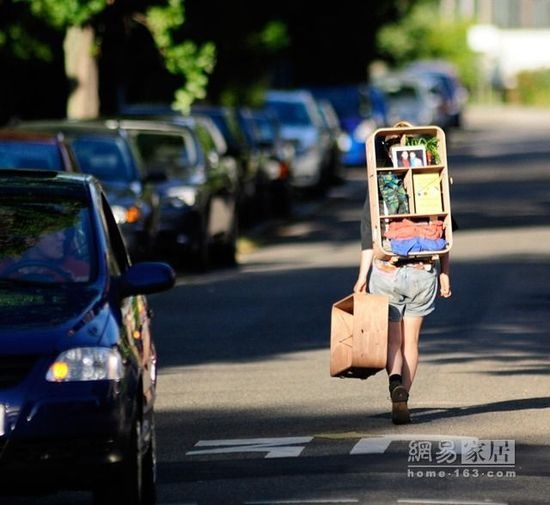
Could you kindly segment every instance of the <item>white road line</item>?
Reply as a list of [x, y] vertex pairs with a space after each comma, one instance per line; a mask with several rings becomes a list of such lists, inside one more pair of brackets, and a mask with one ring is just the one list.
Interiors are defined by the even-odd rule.
[[297, 444], [306, 444], [312, 441], [314, 437], [288, 437], [266, 438], [237, 439], [217, 440], [205, 440], [197, 442], [194, 447], [199, 448], [209, 447], [206, 449], [198, 449], [186, 452], [186, 455], [203, 455], [224, 454], [254, 452], [263, 452], [267, 453], [265, 458], [296, 457], [300, 455], [305, 448], [305, 445], [294, 445]]
[[397, 502], [398, 503], [417, 505], [425, 505], [429, 504], [434, 505], [508, 505], [507, 502], [478, 501], [447, 500], [418, 499], [417, 499], [403, 499], [398, 499]]
[[[363, 454], [383, 454], [393, 441], [416, 441], [420, 440], [435, 441], [447, 441], [451, 440], [456, 442], [468, 440], [469, 441], [478, 441], [477, 437], [459, 436], [432, 435], [422, 434], [409, 434], [395, 435], [383, 435], [374, 437], [362, 438], [352, 449], [350, 453], [352, 455]], [[460, 450], [461, 444], [457, 444], [456, 452]]]
[[271, 500], [249, 501], [243, 503], [246, 505], [275, 505], [294, 504], [298, 505], [303, 504], [328, 504], [351, 503], [358, 503], [358, 499], [349, 499], [344, 498], [340, 499], [322, 499], [314, 500], [316, 499], [300, 500]]

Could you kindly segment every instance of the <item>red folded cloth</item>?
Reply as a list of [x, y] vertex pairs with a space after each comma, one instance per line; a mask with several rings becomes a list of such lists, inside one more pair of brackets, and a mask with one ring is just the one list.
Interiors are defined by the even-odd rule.
[[443, 229], [444, 223], [438, 220], [427, 223], [418, 223], [405, 218], [400, 221], [393, 221], [389, 224], [389, 228], [384, 234], [386, 238], [393, 239], [409, 239], [418, 237], [435, 240], [443, 237]]

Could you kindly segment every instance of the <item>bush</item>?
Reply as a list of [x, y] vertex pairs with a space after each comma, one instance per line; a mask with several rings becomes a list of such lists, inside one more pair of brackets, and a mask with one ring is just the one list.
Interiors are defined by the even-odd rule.
[[517, 79], [517, 90], [516, 94], [520, 103], [524, 105], [550, 106], [550, 69], [545, 68], [529, 71], [523, 71], [518, 74]]

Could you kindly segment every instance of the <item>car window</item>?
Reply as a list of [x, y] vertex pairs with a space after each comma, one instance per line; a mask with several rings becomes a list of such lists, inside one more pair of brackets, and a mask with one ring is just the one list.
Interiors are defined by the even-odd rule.
[[296, 126], [311, 126], [312, 120], [304, 103], [298, 102], [269, 101], [266, 105], [266, 108], [277, 116], [282, 124]]
[[0, 140], [0, 168], [30, 168], [56, 170], [63, 171], [63, 164], [59, 150], [56, 145], [24, 141], [25, 142], [15, 141], [8, 141]]
[[105, 137], [82, 136], [73, 140], [71, 144], [76, 157], [80, 166], [82, 172], [94, 175], [101, 181], [110, 182], [121, 182], [134, 180], [133, 173], [132, 164], [121, 139]]
[[3, 195], [0, 204], [0, 279], [18, 281], [26, 283], [60, 284], [85, 283], [90, 282], [95, 275], [96, 263], [92, 245], [89, 210], [84, 202], [72, 200], [65, 195], [61, 198], [29, 192], [25, 195]]
[[262, 142], [273, 142], [276, 140], [277, 134], [276, 128], [272, 121], [267, 117], [261, 116], [257, 116], [254, 118], [258, 139]]
[[193, 140], [189, 135], [176, 133], [135, 132], [133, 136], [135, 144], [141, 157], [147, 175], [159, 173], [165, 174], [168, 178], [181, 177], [187, 177], [194, 174], [196, 169], [197, 161]]
[[386, 90], [387, 95], [389, 100], [410, 101], [414, 101], [418, 100], [418, 90], [414, 87], [410, 85], [403, 85], [403, 86], [393, 89]]

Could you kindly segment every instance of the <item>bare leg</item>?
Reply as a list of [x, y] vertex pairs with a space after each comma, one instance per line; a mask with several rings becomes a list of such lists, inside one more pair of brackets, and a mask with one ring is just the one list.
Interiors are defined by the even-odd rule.
[[401, 375], [403, 366], [403, 355], [402, 351], [403, 343], [403, 322], [391, 322], [390, 320], [388, 330], [388, 338], [387, 361], [386, 367], [388, 375], [398, 374]]
[[405, 388], [410, 391], [416, 372], [418, 363], [418, 347], [420, 332], [423, 321], [423, 317], [409, 317], [404, 317], [403, 324], [402, 353], [402, 383]]
[[[402, 376], [404, 368], [404, 357], [403, 353], [404, 343], [404, 324], [402, 320], [401, 322], [390, 322], [388, 332], [388, 346], [387, 371], [389, 376], [396, 375]], [[408, 396], [408, 390], [399, 382], [393, 382], [390, 378], [390, 390], [392, 405], [392, 422], [395, 424], [405, 424], [410, 421], [410, 417], [407, 404]]]

